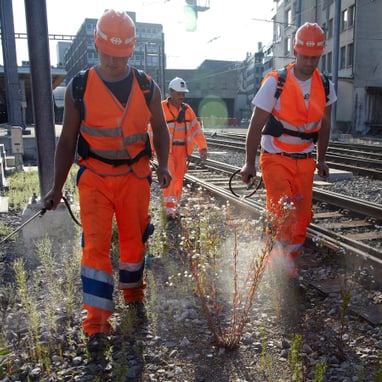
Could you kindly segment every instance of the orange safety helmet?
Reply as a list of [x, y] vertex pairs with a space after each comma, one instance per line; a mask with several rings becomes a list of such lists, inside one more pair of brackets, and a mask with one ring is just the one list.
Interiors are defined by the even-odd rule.
[[125, 12], [112, 10], [107, 10], [100, 18], [97, 23], [94, 32], [94, 39], [96, 48], [101, 52], [114, 57], [130, 57], [132, 54], [135, 47], [136, 38], [135, 25], [133, 21]]
[[317, 23], [313, 23], [305, 22], [296, 32], [294, 42], [294, 48], [297, 53], [307, 56], [319, 56], [322, 54], [325, 47], [325, 34], [321, 27]]

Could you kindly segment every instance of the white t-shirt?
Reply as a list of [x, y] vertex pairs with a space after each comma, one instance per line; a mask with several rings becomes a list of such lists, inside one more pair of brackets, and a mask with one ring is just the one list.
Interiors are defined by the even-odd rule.
[[[280, 100], [274, 97], [277, 86], [277, 81], [275, 77], [269, 76], [263, 84], [255, 96], [252, 101], [252, 105], [270, 113], [271, 113], [274, 108], [278, 111], [280, 110]], [[273, 136], [267, 135], [262, 135], [261, 140], [261, 147], [265, 150], [272, 153], [281, 152], [281, 151], [273, 142]], [[300, 80], [295, 77], [301, 88], [304, 96], [306, 106], [308, 107], [310, 95], [310, 90], [312, 78], [304, 81]], [[329, 93], [326, 107], [332, 104], [338, 99], [332, 81], [329, 80]], [[313, 143], [303, 152], [310, 152], [315, 148]], [[288, 75], [294, 75], [294, 69], [292, 68]]]

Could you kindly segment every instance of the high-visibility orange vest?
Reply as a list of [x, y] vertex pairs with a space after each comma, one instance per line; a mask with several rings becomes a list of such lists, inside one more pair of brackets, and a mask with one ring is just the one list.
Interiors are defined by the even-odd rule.
[[[187, 157], [193, 153], [195, 144], [198, 146], [199, 151], [203, 149], [207, 149], [207, 143], [201, 126], [192, 108], [187, 103], [182, 103], [182, 107], [180, 111], [166, 99], [162, 101], [162, 106], [169, 131], [170, 141], [170, 153], [172, 153], [172, 147], [175, 145], [180, 145], [184, 144], [186, 147], [186, 151]], [[184, 108], [184, 117], [178, 118], [182, 112], [182, 108]]]
[[[151, 115], [143, 93], [135, 76], [133, 74], [132, 88], [125, 107], [120, 103], [104, 83], [93, 68], [90, 68], [83, 100], [85, 113], [84, 120], [81, 120], [80, 133], [89, 146], [89, 150], [96, 155], [107, 160], [132, 160], [147, 149], [148, 137], [147, 128]], [[125, 163], [116, 165], [110, 164], [90, 156], [86, 158], [80, 157], [79, 164], [87, 167], [102, 175], [120, 175], [132, 171], [139, 177], [147, 177], [150, 173], [149, 156], [145, 155], [134, 163], [130, 164]]]
[[[280, 110], [273, 109], [272, 113], [282, 124], [284, 128], [295, 131], [306, 133], [313, 133], [319, 131], [321, 127], [321, 121], [323, 117], [326, 104], [326, 96], [320, 73], [317, 68], [314, 72], [312, 78], [308, 107], [307, 109], [301, 88], [296, 79], [290, 72], [294, 65], [294, 63], [287, 66], [288, 71], [283, 89], [279, 98], [280, 104]], [[311, 139], [302, 139], [298, 137], [286, 134], [283, 134], [279, 137], [273, 137], [274, 144], [283, 151], [290, 152], [299, 152], [304, 150], [310, 146], [312, 142]], [[277, 71], [272, 71], [265, 76], [264, 80], [270, 76], [275, 77], [277, 83]]]

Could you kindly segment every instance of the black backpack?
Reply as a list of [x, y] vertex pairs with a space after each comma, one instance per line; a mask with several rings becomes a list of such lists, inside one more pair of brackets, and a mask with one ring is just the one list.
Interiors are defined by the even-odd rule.
[[[278, 79], [277, 86], [275, 93], [275, 97], [277, 100], [280, 96], [284, 86], [285, 81], [286, 81], [287, 74], [287, 70], [284, 66], [283, 68], [277, 70], [278, 75]], [[329, 80], [328, 78], [324, 73], [320, 73], [325, 92], [327, 102], [329, 99], [329, 94], [330, 90], [329, 85]]]

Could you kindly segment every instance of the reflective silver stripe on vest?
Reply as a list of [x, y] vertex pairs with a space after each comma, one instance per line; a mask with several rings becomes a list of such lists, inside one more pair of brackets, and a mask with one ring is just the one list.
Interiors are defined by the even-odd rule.
[[126, 149], [118, 150], [119, 151], [113, 150], [96, 150], [92, 148], [91, 147], [90, 151], [95, 154], [103, 158], [108, 159], [129, 159], [131, 158], [129, 153]]
[[108, 150], [96, 149], [90, 146], [90, 151], [99, 156], [103, 158], [110, 159], [130, 159], [131, 157], [130, 153], [125, 147], [133, 144], [140, 143], [145, 143], [147, 138], [147, 132], [139, 133], [126, 137], [122, 137], [122, 132], [121, 128], [94, 128], [89, 126], [81, 125], [80, 131], [94, 137], [99, 137], [110, 138], [121, 137], [122, 139], [122, 146], [125, 146], [119, 150]]
[[320, 125], [321, 124], [321, 120], [319, 121], [307, 123], [303, 125], [297, 126], [295, 126], [283, 120], [280, 120], [280, 121], [286, 129], [301, 132], [306, 133], [310, 133], [317, 129]]
[[83, 124], [82, 124], [80, 128], [80, 131], [88, 135], [96, 137], [118, 137], [122, 136], [122, 131], [120, 127], [108, 128], [102, 128], [96, 127], [98, 128], [87, 126]]
[[[297, 127], [285, 121], [281, 120], [279, 120], [282, 124], [284, 128], [291, 130], [296, 131], [303, 133], [313, 133], [321, 124], [321, 120], [319, 121], [311, 122]], [[282, 135], [278, 137], [274, 137], [279, 141], [288, 144], [299, 144], [309, 142], [313, 141], [313, 137], [308, 139], [304, 139], [299, 137], [295, 137], [287, 134]]]
[[126, 136], [128, 137], [123, 137], [123, 145], [125, 146], [142, 142], [142, 143], [146, 142], [147, 137], [147, 133], [146, 132], [144, 133], [139, 133], [132, 135]]

